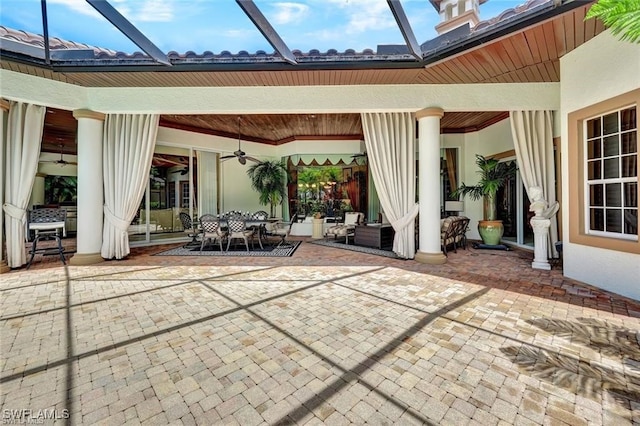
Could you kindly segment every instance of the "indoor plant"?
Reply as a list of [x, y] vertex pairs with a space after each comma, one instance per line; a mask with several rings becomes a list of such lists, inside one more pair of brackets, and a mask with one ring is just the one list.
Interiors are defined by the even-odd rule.
[[287, 172], [285, 167], [279, 160], [268, 160], [253, 165], [248, 168], [247, 173], [251, 180], [251, 184], [252, 188], [259, 192], [259, 202], [263, 205], [270, 205], [270, 216], [275, 218], [275, 205], [282, 203], [287, 196], [286, 190], [287, 178]]
[[483, 242], [488, 245], [499, 245], [504, 231], [502, 221], [498, 219], [497, 213], [496, 196], [498, 189], [504, 185], [510, 177], [514, 175], [517, 169], [516, 161], [502, 162], [494, 158], [486, 158], [482, 155], [476, 154], [476, 164], [479, 169], [480, 181], [475, 185], [471, 186], [467, 185], [463, 182], [451, 195], [456, 198], [459, 196], [468, 196], [473, 200], [483, 199], [483, 219], [478, 222], [478, 230]]

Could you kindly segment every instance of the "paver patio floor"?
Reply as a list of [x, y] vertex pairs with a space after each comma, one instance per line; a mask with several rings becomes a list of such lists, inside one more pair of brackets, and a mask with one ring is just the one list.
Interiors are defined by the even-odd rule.
[[94, 424], [401, 424], [497, 425], [502, 424], [640, 424], [640, 303], [564, 278], [559, 270], [531, 270], [531, 254], [523, 251], [495, 252], [470, 249], [451, 253], [446, 265], [433, 266], [313, 245], [305, 241], [292, 258], [218, 258], [150, 256], [168, 247], [134, 248], [128, 259], [91, 266], [63, 266], [56, 259], [37, 261], [29, 271], [17, 270], [2, 275], [0, 331], [1, 345], [0, 401], [4, 423], [57, 414], [57, 423]]

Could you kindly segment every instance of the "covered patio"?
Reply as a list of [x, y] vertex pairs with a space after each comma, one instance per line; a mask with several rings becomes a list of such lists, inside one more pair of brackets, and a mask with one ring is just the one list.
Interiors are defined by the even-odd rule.
[[252, 258], [249, 266], [241, 258], [159, 257], [153, 255], [169, 246], [134, 248], [126, 259], [89, 266], [65, 266], [53, 258], [35, 262], [30, 271], [18, 270], [3, 275], [1, 333], [3, 360], [1, 378], [3, 407], [14, 411], [27, 407], [69, 418], [70, 424], [172, 423], [195, 424], [344, 424], [348, 423], [399, 424], [588, 424], [630, 424], [639, 420], [640, 388], [634, 366], [640, 358], [636, 332], [640, 326], [640, 303], [564, 277], [559, 267], [548, 271], [530, 269], [531, 252], [522, 251], [499, 252], [469, 248], [450, 254], [447, 264], [431, 265], [333, 249], [304, 242], [292, 258]]

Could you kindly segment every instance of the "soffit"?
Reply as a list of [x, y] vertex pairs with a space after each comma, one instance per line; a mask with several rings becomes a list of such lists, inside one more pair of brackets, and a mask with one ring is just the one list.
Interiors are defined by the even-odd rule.
[[[364, 139], [360, 114], [352, 113], [348, 114], [263, 114], [241, 115], [240, 132], [242, 140], [273, 145], [277, 145], [296, 140], [360, 140]], [[48, 107], [44, 125], [41, 151], [69, 154], [76, 154], [76, 143], [77, 121], [73, 116], [72, 112]], [[215, 115], [161, 115], [160, 126], [235, 139], [238, 139], [238, 116], [232, 115], [217, 114]], [[462, 133], [476, 131], [507, 118], [509, 112], [446, 112], [441, 121], [441, 133]]]

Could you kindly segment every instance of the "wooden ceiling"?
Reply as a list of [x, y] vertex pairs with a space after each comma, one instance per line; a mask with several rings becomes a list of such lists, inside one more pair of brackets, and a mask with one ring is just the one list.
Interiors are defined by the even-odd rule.
[[[554, 82], [560, 81], [559, 58], [605, 30], [602, 23], [596, 19], [584, 20], [585, 13], [592, 2], [585, 2], [584, 5], [488, 43], [483, 43], [417, 69], [330, 69], [283, 71], [244, 71], [224, 72], [220, 71], [146, 72], [56, 72], [31, 65], [0, 59], [1, 68], [88, 87], [194, 87], [346, 85], [377, 84], [458, 84], [491, 83]], [[242, 116], [241, 131], [242, 139], [276, 145], [295, 139], [345, 139], [362, 138], [362, 128], [359, 114], [266, 114]], [[235, 138], [238, 136], [237, 116], [223, 115], [162, 115], [161, 126]], [[42, 150], [60, 152], [60, 143], [65, 146], [64, 153], [75, 152], [75, 134], [76, 122], [68, 111], [50, 110], [46, 117]], [[442, 133], [459, 133], [478, 130], [507, 117], [508, 112], [457, 112], [444, 114], [441, 125]]]
[[[240, 116], [240, 133], [242, 141], [249, 141], [273, 145], [277, 145], [296, 140], [343, 140], [364, 139], [360, 114], [349, 114], [260, 114]], [[41, 151], [69, 154], [76, 154], [76, 142], [77, 121], [70, 111], [48, 108], [45, 119]], [[237, 139], [238, 135], [238, 115], [161, 115], [160, 126]], [[509, 117], [507, 112], [450, 112], [445, 114], [441, 121], [441, 133], [460, 133], [476, 131]]]

